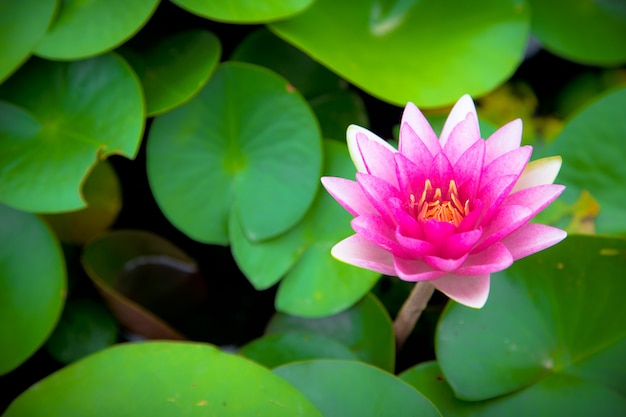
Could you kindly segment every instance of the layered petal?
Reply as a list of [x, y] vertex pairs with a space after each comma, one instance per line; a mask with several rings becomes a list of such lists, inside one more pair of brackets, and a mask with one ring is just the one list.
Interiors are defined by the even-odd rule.
[[499, 242], [497, 242], [487, 249], [475, 254], [470, 255], [462, 266], [454, 272], [456, 273], [454, 274], [466, 276], [488, 274], [506, 269], [513, 263], [513, 258], [506, 246]]
[[390, 145], [384, 145], [379, 141], [375, 140], [371, 140], [361, 133], [357, 131], [356, 138], [356, 144], [361, 157], [365, 166], [366, 172], [374, 176], [382, 179], [392, 185], [397, 187], [398, 183], [396, 174], [394, 156], [397, 152], [392, 147], [390, 150]]
[[389, 225], [394, 225], [394, 220], [387, 204], [387, 201], [392, 198], [399, 198], [398, 190], [383, 180], [368, 174], [357, 172], [356, 177], [358, 183], [372, 205]]
[[412, 255], [410, 249], [404, 246], [396, 241], [394, 232], [383, 220], [380, 216], [374, 215], [358, 216], [352, 220], [351, 225], [355, 232], [370, 242], [378, 246], [396, 256], [410, 257]]
[[522, 123], [521, 119], [516, 119], [501, 127], [486, 140], [485, 164], [487, 164], [504, 154], [520, 147], [522, 135]]
[[461, 304], [474, 308], [482, 308], [486, 302], [489, 294], [490, 282], [490, 275], [486, 274], [473, 276], [457, 276], [453, 274], [447, 274], [436, 280], [431, 282], [433, 286], [453, 300]]
[[533, 216], [541, 211], [551, 203], [563, 192], [565, 188], [563, 185], [555, 184], [546, 184], [520, 190], [511, 194], [505, 199], [503, 205], [522, 205], [529, 208], [532, 212]]
[[528, 146], [525, 146], [520, 148], [510, 151], [493, 160], [490, 164], [485, 166], [482, 173], [481, 182], [482, 184], [486, 184], [498, 177], [509, 175], [515, 175], [520, 176], [529, 160], [532, 153], [532, 147]]
[[401, 121], [401, 131], [399, 143], [399, 151], [412, 160], [422, 154], [424, 149], [428, 149], [431, 157], [441, 152], [441, 146], [437, 137], [431, 126], [420, 110], [414, 104], [409, 102], [406, 106]]
[[393, 152], [397, 151], [387, 142], [373, 133], [366, 129], [356, 125], [350, 125], [347, 130], [347, 142], [350, 155], [355, 166], [358, 172], [367, 172], [367, 168], [357, 142], [357, 137], [364, 137], [368, 140], [376, 142], [382, 146], [386, 147]]
[[520, 259], [527, 256], [552, 246], [561, 241], [567, 236], [566, 232], [560, 229], [551, 226], [540, 224], [528, 223], [504, 239], [500, 242], [507, 247], [514, 260]]
[[329, 193], [341, 206], [354, 216], [366, 214], [375, 214], [377, 211], [363, 192], [361, 187], [357, 182], [343, 178], [331, 177], [322, 177], [321, 180], [322, 184]]
[[392, 255], [386, 251], [357, 235], [352, 235], [338, 243], [331, 249], [331, 255], [338, 260], [356, 266], [378, 272], [383, 274], [392, 275], [396, 274]]
[[[475, 126], [478, 126], [478, 122], [475, 107], [473, 101], [470, 96], [466, 94], [459, 99], [453, 107], [445, 123], [440, 136], [439, 141], [442, 147], [444, 147], [457, 124], [464, 120], [469, 116], [475, 120]], [[476, 136], [480, 138], [480, 133], [477, 132]]]
[[406, 281], [413, 282], [437, 279], [445, 275], [447, 272], [432, 269], [432, 268], [422, 261], [411, 260], [398, 257], [394, 257], [394, 265], [397, 276], [401, 279]]
[[467, 150], [478, 141], [485, 142], [481, 140], [478, 126], [478, 122], [475, 116], [470, 113], [454, 127], [443, 149], [444, 152], [451, 164], [455, 164], [461, 156]]
[[562, 160], [560, 156], [556, 156], [552, 157], [548, 157], [533, 161], [532, 161], [527, 165], [512, 191], [513, 192], [519, 191], [526, 188], [553, 183], [557, 176], [561, 166]]

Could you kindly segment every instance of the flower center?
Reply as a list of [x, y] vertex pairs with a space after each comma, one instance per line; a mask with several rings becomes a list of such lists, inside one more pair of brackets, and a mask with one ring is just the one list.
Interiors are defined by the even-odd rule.
[[410, 208], [417, 214], [416, 219], [424, 221], [433, 220], [451, 223], [458, 226], [469, 211], [469, 199], [462, 205], [458, 196], [458, 192], [455, 181], [451, 179], [446, 195], [442, 193], [441, 188], [434, 189], [429, 179], [427, 179], [420, 199], [417, 202], [413, 194], [410, 195]]

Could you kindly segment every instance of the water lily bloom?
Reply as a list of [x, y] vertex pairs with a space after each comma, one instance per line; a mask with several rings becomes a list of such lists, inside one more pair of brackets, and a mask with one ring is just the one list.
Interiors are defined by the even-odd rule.
[[553, 184], [561, 165], [561, 157], [551, 157], [529, 162], [533, 147], [521, 145], [522, 123], [519, 119], [506, 124], [486, 139], [481, 138], [475, 107], [471, 98], [465, 95], [455, 104], [438, 138], [420, 110], [412, 102], [406, 106], [400, 125], [399, 150], [364, 128], [352, 124], [347, 130], [348, 149], [357, 170], [356, 180], [324, 176], [321, 181], [329, 193], [354, 217], [350, 224], [356, 233], [333, 246], [332, 255], [341, 261], [413, 282], [426, 281], [455, 301], [474, 308], [481, 308], [488, 298], [491, 273], [506, 269], [516, 260], [556, 244], [566, 237], [566, 233], [554, 227], [528, 222], [561, 194], [565, 186]]

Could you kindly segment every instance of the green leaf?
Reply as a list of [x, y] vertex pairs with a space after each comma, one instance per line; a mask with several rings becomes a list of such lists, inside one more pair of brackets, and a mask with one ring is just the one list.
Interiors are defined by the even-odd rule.
[[358, 94], [353, 91], [340, 91], [342, 90], [312, 98], [309, 102], [319, 121], [321, 129], [325, 138], [335, 139], [344, 142], [346, 138], [347, 127], [352, 124], [367, 128], [369, 125], [369, 119], [363, 101]]
[[120, 182], [112, 166], [106, 159], [98, 162], [88, 176], [83, 185], [82, 191], [87, 207], [81, 210], [54, 214], [43, 215], [44, 220], [51, 226], [55, 233], [61, 241], [78, 244], [82, 244], [107, 230], [115, 221], [121, 209], [122, 199]]
[[236, 216], [248, 238], [255, 241], [271, 238], [290, 229], [302, 218], [312, 202], [318, 185], [321, 166], [321, 142], [316, 121], [310, 109], [300, 95], [292, 91], [286, 81], [270, 71], [248, 64], [231, 62], [220, 65], [208, 84], [194, 99], [177, 109], [156, 118], [151, 128], [147, 148], [147, 169], [151, 187], [159, 206], [172, 223], [191, 238], [206, 243], [227, 244], [229, 217]]
[[567, 186], [562, 196], [563, 200], [572, 203], [577, 200], [583, 191], [587, 191], [600, 205], [600, 213], [595, 220], [596, 232], [626, 234], [626, 217], [623, 210], [626, 205], [626, 194], [618, 191], [622, 189], [626, 179], [626, 120], [623, 116], [623, 110], [626, 106], [626, 88], [622, 88], [601, 96], [583, 109], [567, 122], [561, 133], [553, 143], [547, 148], [545, 153], [551, 155], [560, 155], [563, 159], [563, 165], [556, 181]]
[[367, 1], [351, 0], [339, 2], [332, 0], [318, 0], [303, 13], [293, 18], [271, 24], [271, 30], [344, 78], [377, 98], [403, 106], [410, 100], [422, 107], [437, 107], [452, 103], [465, 93], [478, 96], [491, 90], [510, 77], [522, 60], [529, 28], [529, 12], [523, 0], [483, 0], [479, 2], [426, 0]]
[[60, 315], [64, 301], [66, 286], [66, 274], [64, 262], [60, 247], [54, 236], [44, 223], [33, 214], [20, 212], [0, 204], [0, 242], [3, 242], [0, 251], [0, 324], [0, 375], [11, 371], [27, 359], [41, 346], [51, 333]]
[[315, 0], [265, 0], [261, 2], [257, 1], [239, 0], [218, 1], [188, 0], [172, 0], [172, 2], [192, 13], [213, 20], [231, 23], [263, 23], [285, 18], [291, 16], [300, 12], [311, 4]]
[[195, 310], [206, 294], [206, 286], [198, 271], [195, 261], [181, 250], [168, 241], [152, 233], [140, 231], [125, 230], [112, 232], [100, 236], [85, 246], [81, 260], [86, 271], [115, 314], [120, 323], [132, 331], [147, 338], [164, 339], [184, 339], [179, 330], [186, 334], [192, 332], [197, 317], [204, 318], [203, 330], [208, 319]]
[[600, 1], [593, 2], [585, 0], [559, 0], [555, 1], [529, 0], [532, 11], [532, 31], [546, 49], [569, 60], [591, 65], [615, 66], [626, 62], [626, 50], [623, 46], [626, 42], [626, 3], [618, 0]]
[[60, 8], [54, 21], [41, 41], [35, 48], [35, 53], [41, 57], [57, 60], [75, 60], [94, 56], [111, 50], [133, 36], [150, 19], [160, 0], [135, 0], [131, 2], [123, 0], [62, 0]]
[[400, 379], [377, 368], [358, 362], [338, 360], [313, 360], [290, 364], [276, 368], [273, 372], [285, 379], [306, 395], [315, 406], [327, 417], [338, 416], [381, 417], [416, 416], [442, 416], [427, 398]]
[[564, 374], [551, 374], [536, 384], [511, 394], [485, 401], [464, 401], [455, 397], [453, 392], [436, 362], [432, 361], [418, 365], [402, 373], [399, 377], [421, 392], [447, 417], [498, 417], [502, 416], [513, 417], [523, 417], [527, 416], [548, 417], [559, 415], [565, 415], [573, 417], [586, 417], [591, 415], [620, 416], [626, 411], [626, 400], [612, 391], [600, 385], [585, 381], [575, 376]]
[[35, 0], [27, 2], [19, 0], [3, 0], [0, 4], [0, 51], [2, 51], [2, 60], [0, 60], [0, 83], [26, 60], [35, 46], [41, 39], [53, 18], [57, 4], [57, 0]]
[[601, 385], [626, 395], [626, 368], [616, 365], [626, 354], [626, 331], [622, 318], [626, 317], [626, 306], [621, 297], [626, 291], [626, 280], [622, 279], [622, 273], [626, 265], [626, 240], [583, 236], [571, 236], [557, 246], [519, 261], [506, 271], [493, 275], [491, 294], [486, 306], [480, 310], [474, 310], [451, 302], [441, 317], [436, 336], [436, 352], [441, 367], [449, 383], [459, 398], [470, 400], [483, 400], [512, 392], [537, 383], [553, 374], [574, 376], [588, 382]]
[[141, 79], [145, 95], [147, 116], [153, 116], [166, 112], [187, 102], [206, 84], [217, 65], [221, 52], [221, 46], [217, 37], [206, 30], [196, 29], [181, 32], [160, 41], [145, 49], [139, 50], [122, 49], [120, 51], [127, 59]]
[[335, 315], [316, 319], [298, 317], [280, 313], [275, 314], [267, 326], [267, 334], [301, 333], [302, 332], [318, 334], [331, 338], [349, 347], [361, 360], [391, 372], [395, 365], [395, 345], [391, 320], [387, 312], [373, 294], [367, 294], [362, 300], [349, 309]]
[[357, 360], [357, 356], [345, 345], [333, 339], [319, 334], [306, 332], [292, 332], [288, 333], [271, 334], [255, 340], [247, 344], [240, 349], [238, 353], [255, 361], [267, 367], [272, 368], [289, 363], [310, 359], [316, 359], [320, 358], [334, 359]]
[[20, 395], [7, 409], [4, 417], [61, 415], [66, 416], [156, 416], [243, 416], [247, 415], [321, 417], [319, 411], [299, 392], [289, 384], [263, 367], [243, 358], [222, 352], [213, 346], [195, 343], [157, 342], [146, 342], [119, 345], [99, 352], [62, 369], [41, 381]]
[[62, 363], [71, 363], [87, 355], [103, 349], [116, 342], [119, 331], [117, 323], [107, 308], [101, 304], [85, 298], [68, 301], [66, 305], [58, 325], [46, 343], [46, 347], [51, 356]]
[[97, 160], [111, 154], [121, 154], [133, 159], [138, 151], [144, 124], [143, 98], [138, 80], [126, 62], [113, 53], [88, 60], [65, 63], [32, 59], [0, 87], [0, 108], [0, 202], [22, 210], [48, 213], [80, 209], [86, 205], [81, 192], [81, 185]]
[[[295, 227], [286, 233], [276, 238], [259, 242], [253, 242], [245, 236], [240, 225], [233, 223], [230, 228], [233, 255], [240, 268], [257, 289], [265, 289], [279, 281], [282, 276], [286, 274], [279, 288], [275, 304], [278, 310], [299, 316], [316, 317], [337, 313], [351, 306], [371, 289], [381, 274], [351, 266], [336, 260], [330, 254], [331, 247], [342, 239], [353, 233], [349, 224], [351, 216], [319, 185], [315, 201], [303, 220]], [[355, 170], [345, 145], [332, 141], [325, 141], [324, 147], [325, 161], [324, 174], [342, 177], [354, 177]]]

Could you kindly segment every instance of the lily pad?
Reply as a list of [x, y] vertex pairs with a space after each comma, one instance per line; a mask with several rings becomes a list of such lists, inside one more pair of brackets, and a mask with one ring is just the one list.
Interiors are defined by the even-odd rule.
[[213, 20], [231, 23], [263, 23], [285, 18], [300, 12], [311, 4], [315, 0], [267, 0], [260, 2], [256, 1], [238, 0], [230, 0], [226, 2], [221, 2], [217, 1], [208, 2], [201, 0], [172, 0], [172, 2], [192, 13]]
[[35, 46], [43, 36], [53, 18], [57, 5], [57, 0], [35, 0], [27, 3], [20, 0], [5, 0], [0, 3], [0, 49], [2, 53], [2, 59], [0, 63], [0, 83], [26, 60]]
[[541, 417], [546, 416], [565, 415], [573, 417], [586, 417], [591, 415], [620, 416], [626, 411], [626, 399], [603, 386], [585, 381], [575, 376], [564, 374], [552, 374], [536, 384], [511, 394], [485, 401], [464, 401], [455, 397], [453, 392], [436, 362], [431, 361], [412, 368], [402, 373], [399, 377], [421, 392], [447, 417], [468, 417], [472, 416], [489, 417], [523, 417], [531, 415]]
[[295, 17], [271, 24], [269, 28], [282, 38], [296, 46], [347, 80], [374, 96], [388, 102], [403, 106], [410, 100], [422, 107], [437, 107], [453, 103], [464, 93], [479, 96], [491, 90], [510, 77], [522, 60], [529, 30], [529, 10], [522, 0], [483, 0], [479, 4], [458, 0], [442, 2], [438, 0], [374, 1], [347, 0], [339, 3], [333, 0], [318, 0], [309, 8]]
[[135, 0], [131, 2], [123, 0], [63, 0], [54, 21], [35, 49], [37, 55], [48, 59], [63, 60], [75, 60], [94, 56], [111, 50], [131, 37], [144, 26], [156, 9], [160, 0]]
[[306, 395], [315, 406], [327, 417], [360, 416], [358, 417], [442, 416], [429, 400], [408, 384], [396, 377], [379, 369], [360, 362], [337, 360], [313, 360], [284, 365], [273, 370], [273, 372], [288, 381]]
[[213, 346], [196, 343], [166, 342], [145, 342], [119, 345], [99, 352], [66, 367], [44, 379], [20, 395], [7, 409], [4, 417], [61, 415], [70, 417], [90, 415], [94, 417], [115, 415], [120, 417], [146, 415], [158, 417], [179, 415], [190, 416], [204, 416], [208, 415], [231, 416], [260, 415], [283, 417], [322, 417], [319, 412], [306, 397], [285, 381], [264, 368], [244, 358], [222, 352]]
[[391, 372], [395, 365], [395, 345], [391, 320], [384, 307], [372, 294], [368, 294], [358, 303], [351, 308], [335, 315], [321, 318], [305, 318], [279, 313], [273, 316], [266, 329], [266, 334], [311, 333], [322, 335], [333, 339], [350, 348], [361, 360]]
[[238, 353], [255, 361], [267, 367], [272, 368], [289, 363], [310, 359], [319, 359], [323, 358], [330, 359], [358, 360], [357, 356], [345, 345], [333, 339], [316, 333], [298, 332], [271, 334], [255, 340], [247, 344], [240, 349]]
[[0, 241], [4, 242], [0, 250], [0, 333], [0, 376], [11, 371], [31, 356], [45, 341], [53, 330], [61, 313], [65, 297], [66, 283], [65, 265], [60, 247], [53, 234], [35, 215], [18, 211], [0, 204]]
[[[230, 226], [232, 250], [233, 255], [240, 268], [256, 288], [263, 289], [275, 284], [284, 276], [277, 293], [275, 305], [278, 310], [291, 314], [309, 317], [318, 317], [337, 313], [351, 306], [370, 290], [381, 274], [345, 264], [333, 258], [330, 253], [332, 246], [342, 239], [354, 233], [350, 227], [350, 216], [320, 185], [314, 203], [302, 221], [290, 231], [276, 238], [255, 243], [246, 237], [241, 226], [235, 223]], [[344, 144], [333, 141], [325, 141], [324, 147], [325, 161], [324, 174], [343, 177], [354, 176], [355, 169]]]
[[194, 99], [182, 106], [155, 119], [150, 131], [147, 149], [147, 167], [150, 184], [157, 202], [164, 213], [173, 224], [190, 237], [201, 242], [226, 245], [229, 241], [229, 218], [236, 216], [247, 237], [254, 241], [267, 239], [283, 233], [292, 227], [302, 218], [312, 202], [318, 187], [321, 167], [321, 140], [316, 121], [310, 109], [302, 97], [291, 89], [287, 81], [266, 69], [248, 64], [231, 62], [221, 64], [209, 82]]
[[626, 41], [626, 3], [620, 1], [559, 0], [555, 1], [529, 0], [532, 11], [532, 31], [546, 49], [567, 59], [586, 64], [612, 66], [621, 64], [626, 62], [626, 49], [624, 45]]
[[143, 99], [139, 82], [128, 64], [117, 55], [109, 54], [88, 60], [65, 63], [32, 59], [0, 87], [0, 104], [0, 202], [25, 211], [52, 213], [79, 209], [87, 206], [81, 192], [82, 184], [97, 160], [112, 154], [121, 154], [131, 158], [135, 157], [141, 140], [144, 124]]
[[163, 113], [181, 105], [190, 100], [207, 82], [217, 65], [221, 52], [220, 40], [213, 34], [205, 30], [196, 29], [181, 32], [166, 38], [148, 48], [140, 50], [122, 49], [121, 52], [133, 67], [141, 80], [145, 95], [147, 116], [154, 116]]
[[570, 203], [574, 203], [585, 191], [600, 204], [600, 211], [595, 221], [596, 233], [626, 234], [626, 217], [623, 212], [626, 205], [626, 194], [617, 190], [622, 190], [626, 179], [626, 120], [623, 116], [623, 110], [626, 106], [626, 88], [621, 88], [601, 96], [584, 108], [568, 121], [560, 134], [546, 150], [546, 154], [562, 156], [564, 162], [558, 177], [557, 182], [567, 186], [561, 198]]
[[192, 323], [187, 318], [196, 314], [194, 307], [198, 305], [206, 291], [204, 282], [201, 278], [194, 260], [168, 241], [151, 233], [139, 231], [114, 231], [99, 237], [88, 244], [83, 251], [82, 262], [88, 274], [122, 325], [131, 331], [147, 338], [172, 339], [182, 339], [185, 337], [174, 328]]
[[618, 365], [626, 353], [626, 330], [622, 319], [626, 317], [626, 305], [622, 299], [626, 286], [622, 271], [626, 266], [626, 240], [585, 236], [570, 236], [559, 245], [519, 261], [506, 271], [493, 275], [491, 295], [485, 307], [480, 310], [473, 310], [451, 302], [441, 316], [436, 336], [436, 353], [442, 370], [457, 397], [467, 400], [484, 400], [523, 389], [552, 377], [551, 381], [561, 380], [563, 375], [572, 376], [589, 383], [601, 385], [622, 395], [626, 395], [626, 368]]
[[121, 189], [118, 177], [110, 163], [106, 160], [97, 162], [84, 183], [82, 191], [87, 207], [81, 210], [70, 212], [44, 215], [42, 216], [53, 229], [61, 241], [78, 244], [83, 244], [92, 238], [104, 232], [113, 224], [121, 209], [122, 203]]

